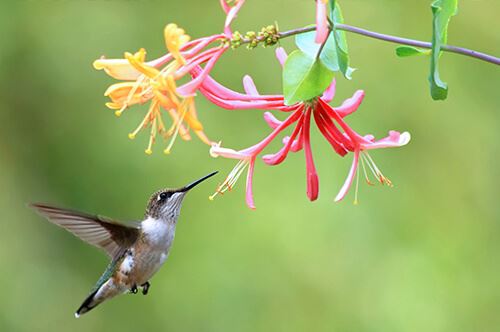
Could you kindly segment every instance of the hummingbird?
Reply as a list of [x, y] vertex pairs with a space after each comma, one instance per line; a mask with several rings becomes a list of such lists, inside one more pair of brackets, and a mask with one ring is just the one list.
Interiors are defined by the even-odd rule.
[[100, 215], [94, 215], [37, 203], [31, 204], [31, 207], [51, 222], [69, 231], [84, 241], [105, 251], [110, 256], [111, 261], [93, 289], [74, 314], [76, 318], [94, 308], [101, 303], [118, 295], [129, 292], [134, 294], [138, 293], [138, 287], [142, 288], [142, 295], [148, 294], [151, 278], [160, 268], [168, 257], [174, 238], [176, 226], [183, 200], [188, 191], [200, 183], [219, 172], [215, 171], [181, 188], [175, 189], [163, 189], [154, 193], [148, 201], [144, 220], [128, 225]]

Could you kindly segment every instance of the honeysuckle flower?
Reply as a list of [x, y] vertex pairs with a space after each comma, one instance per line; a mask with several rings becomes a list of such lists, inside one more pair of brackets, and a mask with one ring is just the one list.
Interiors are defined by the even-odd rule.
[[327, 4], [328, 0], [316, 0], [316, 31], [315, 42], [318, 44], [323, 44], [326, 40], [328, 36], [329, 31], [328, 27], [327, 14]]
[[[116, 79], [126, 81], [111, 85], [105, 92], [105, 96], [109, 97], [111, 101], [105, 105], [109, 108], [115, 110], [115, 114], [119, 116], [130, 106], [151, 102], [148, 110], [142, 121], [136, 129], [129, 134], [129, 138], [134, 139], [141, 129], [150, 127], [149, 142], [146, 153], [151, 154], [153, 145], [158, 135], [170, 140], [164, 152], [169, 154], [177, 136], [185, 140], [191, 140], [190, 129], [198, 136], [200, 140], [209, 145], [213, 143], [205, 134], [201, 123], [198, 119], [194, 101], [195, 92], [222, 55], [230, 46], [229, 40], [232, 34], [230, 25], [244, 2], [240, 0], [231, 4], [221, 1], [222, 6], [227, 15], [223, 34], [214, 35], [190, 41], [190, 37], [180, 28], [173, 24], [168, 24], [164, 30], [164, 37], [168, 53], [161, 57], [151, 61], [146, 61], [146, 52], [143, 48], [133, 54], [126, 52], [123, 59], [98, 59], [93, 64], [96, 69], [103, 70], [110, 76]], [[185, 84], [178, 86], [177, 82], [191, 73], [196, 68], [199, 74]], [[172, 118], [172, 125], [167, 128], [164, 123], [163, 116], [167, 113]]]
[[[264, 112], [264, 119], [273, 131], [259, 143], [249, 148], [238, 151], [222, 147], [218, 144], [213, 145], [210, 151], [212, 156], [230, 158], [239, 160], [238, 164], [219, 187], [213, 197], [232, 188], [244, 170], [248, 167], [246, 197], [247, 205], [251, 208], [255, 207], [252, 191], [252, 179], [256, 159], [267, 146], [282, 132], [292, 124], [296, 124], [290, 135], [283, 138], [283, 146], [278, 152], [262, 156], [262, 160], [269, 165], [278, 165], [285, 160], [289, 152], [304, 150], [306, 163], [307, 196], [312, 201], [318, 198], [319, 190], [319, 182], [317, 173], [314, 163], [310, 140], [310, 124], [313, 119], [319, 130], [338, 155], [343, 156], [350, 152], [354, 152], [354, 159], [348, 176], [335, 200], [338, 201], [344, 198], [352, 184], [360, 158], [366, 178], [370, 184], [365, 167], [365, 162], [380, 183], [391, 185], [390, 181], [382, 174], [369, 155], [368, 150], [381, 148], [402, 146], [408, 143], [410, 139], [409, 133], [390, 132], [388, 137], [375, 141], [372, 135], [361, 136], [348, 126], [344, 118], [358, 109], [364, 97], [364, 92], [360, 90], [356, 91], [351, 98], [347, 99], [338, 107], [332, 107], [328, 104], [335, 96], [335, 79], [321, 96], [307, 102], [300, 102], [290, 106], [284, 105], [283, 95], [260, 95], [251, 77], [245, 76], [243, 83], [245, 93], [236, 92], [225, 87], [208, 76], [198, 88], [210, 101], [226, 109], [259, 109], [280, 111], [290, 114], [282, 121], [278, 120], [271, 112]], [[283, 63], [286, 56], [283, 49], [277, 49], [277, 58]], [[199, 73], [200, 69], [194, 69], [192, 74], [195, 78]]]

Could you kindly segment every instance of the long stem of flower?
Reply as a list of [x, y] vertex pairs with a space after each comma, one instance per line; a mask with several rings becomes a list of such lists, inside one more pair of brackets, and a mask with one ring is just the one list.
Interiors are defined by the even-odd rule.
[[[399, 44], [412, 46], [429, 49], [432, 48], [432, 43], [384, 34], [375, 32], [350, 25], [338, 23], [334, 25], [336, 29], [350, 32], [362, 35], [368, 37], [386, 41]], [[484, 61], [498, 65], [500, 65], [500, 58], [470, 49], [451, 45], [445, 45], [441, 46], [441, 51], [446, 51], [451, 53], [455, 53], [475, 58]], [[314, 26], [308, 26], [310, 27], [299, 28], [277, 33], [280, 39], [307, 32], [313, 31], [317, 28]]]

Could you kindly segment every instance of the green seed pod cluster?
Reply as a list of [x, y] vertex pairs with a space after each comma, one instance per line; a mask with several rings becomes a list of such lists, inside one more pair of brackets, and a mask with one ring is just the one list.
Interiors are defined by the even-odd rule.
[[231, 48], [234, 49], [238, 48], [242, 44], [243, 40], [243, 37], [239, 31], [235, 31], [232, 35], [232, 37], [230, 41], [231, 44]]
[[279, 36], [277, 26], [275, 25], [270, 25], [266, 27], [263, 27], [259, 33], [259, 40], [263, 42], [263, 47], [275, 45], [279, 40]]

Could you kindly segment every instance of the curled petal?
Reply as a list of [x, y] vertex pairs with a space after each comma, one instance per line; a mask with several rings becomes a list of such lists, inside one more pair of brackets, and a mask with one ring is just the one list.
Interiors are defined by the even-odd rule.
[[180, 50], [182, 46], [189, 42], [190, 38], [187, 34], [186, 36], [184, 29], [180, 28], [174, 23], [171, 23], [166, 25], [164, 29], [164, 33], [165, 45], [170, 54], [181, 63], [184, 61], [180, 53]]
[[347, 193], [352, 184], [355, 175], [357, 170], [359, 159], [359, 150], [355, 150], [354, 156], [352, 164], [346, 180], [343, 185], [339, 192], [335, 198], [335, 202], [337, 202], [343, 199]]
[[372, 149], [392, 147], [400, 147], [405, 145], [409, 143], [411, 136], [409, 132], [400, 133], [397, 131], [390, 131], [388, 136], [372, 143], [368, 144], [363, 144], [362, 147], [367, 150]]
[[216, 158], [220, 156], [225, 157], [223, 158], [237, 159], [241, 160], [246, 159], [250, 156], [249, 155], [232, 149], [220, 147], [220, 142], [218, 143], [213, 143], [211, 147], [209, 152], [212, 157]]
[[337, 112], [341, 117], [344, 117], [352, 113], [357, 110], [364, 98], [365, 94], [366, 93], [362, 90], [357, 90], [353, 95], [351, 98], [345, 100], [342, 104], [342, 105], [336, 108], [332, 109]]
[[[303, 147], [301, 134], [299, 134], [299, 137], [292, 142], [291, 146], [290, 151], [295, 152], [296, 152], [300, 151]], [[283, 144], [287, 144], [291, 137], [287, 136], [283, 138]]]
[[235, 4], [232, 6], [228, 5], [227, 1], [221, 0], [221, 4], [223, 8], [227, 15], [226, 18], [224, 28], [224, 34], [229, 38], [231, 38], [232, 34], [232, 30], [231, 30], [230, 26], [232, 22], [243, 5], [245, 1], [246, 0], [234, 0]]
[[328, 103], [329, 102], [334, 98], [336, 90], [336, 81], [334, 78], [331, 83], [328, 87], [324, 92], [321, 98], [323, 100]]
[[270, 112], [265, 112], [264, 115], [264, 119], [267, 123], [272, 129], [275, 129], [283, 123], [283, 122], [279, 120]]
[[129, 62], [133, 68], [150, 78], [156, 78], [160, 72], [156, 68], [151, 66], [144, 62], [145, 60], [146, 51], [142, 48], [137, 52], [133, 54], [125, 51], [125, 57]]
[[231, 8], [228, 4], [227, 1], [228, 0], [220, 0], [220, 2], [221, 6], [226, 14], [228, 13]]
[[321, 106], [326, 113], [334, 120], [335, 120], [344, 131], [348, 138], [352, 141], [360, 144], [365, 143], [372, 143], [356, 132], [351, 128], [349, 126], [343, 119], [330, 105], [323, 101], [324, 100], [319, 99], [318, 101]]
[[328, 32], [327, 11], [327, 0], [316, 0], [316, 35], [315, 42], [318, 44], [323, 44], [326, 40], [328, 36]]
[[142, 74], [132, 66], [128, 60], [124, 59], [109, 59], [101, 58], [93, 61], [93, 67], [97, 70], [103, 70], [110, 76], [116, 79], [121, 80], [135, 80]]
[[276, 57], [281, 65], [283, 67], [286, 60], [288, 56], [286, 52], [283, 47], [278, 47], [275, 52]]
[[259, 93], [253, 80], [250, 75], [245, 75], [243, 79], [243, 85], [245, 92], [249, 95], [258, 96], [259, 94]]

